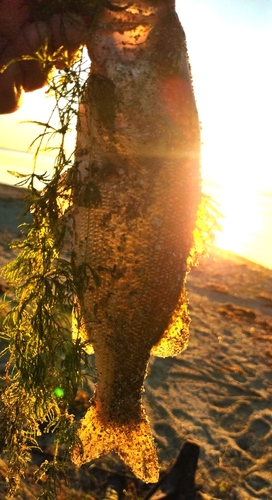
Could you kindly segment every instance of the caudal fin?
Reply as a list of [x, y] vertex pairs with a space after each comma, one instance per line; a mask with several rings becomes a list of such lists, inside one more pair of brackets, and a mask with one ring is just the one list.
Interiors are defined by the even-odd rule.
[[157, 455], [153, 439], [147, 417], [142, 409], [141, 418], [139, 422], [131, 422], [124, 424], [120, 424], [117, 422], [103, 419], [94, 405], [87, 412], [81, 423], [81, 427], [78, 434], [83, 446], [83, 457], [78, 449], [74, 449], [72, 460], [76, 465], [81, 465], [111, 451], [115, 451], [138, 478], [147, 483], [154, 483], [158, 482], [159, 470]]

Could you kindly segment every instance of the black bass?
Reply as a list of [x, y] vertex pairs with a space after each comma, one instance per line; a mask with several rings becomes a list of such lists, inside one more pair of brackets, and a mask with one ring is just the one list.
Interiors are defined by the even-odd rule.
[[116, 0], [104, 4], [97, 15], [88, 48], [92, 64], [84, 102], [79, 119], [76, 163], [77, 181], [73, 196], [73, 266], [78, 295], [78, 302], [82, 317], [82, 333], [88, 352], [94, 350], [97, 379], [96, 391], [90, 407], [82, 421], [79, 433], [84, 449], [83, 457], [76, 448], [72, 460], [79, 465], [113, 449], [140, 479], [147, 482], [156, 482], [158, 478], [158, 460], [147, 417], [140, 400], [150, 354], [166, 357], [176, 355], [187, 347], [189, 321], [184, 283], [187, 271], [186, 263], [193, 241], [193, 233], [200, 196], [200, 128], [193, 91], [184, 32], [178, 20], [172, 0], [148, 0], [142, 1]]

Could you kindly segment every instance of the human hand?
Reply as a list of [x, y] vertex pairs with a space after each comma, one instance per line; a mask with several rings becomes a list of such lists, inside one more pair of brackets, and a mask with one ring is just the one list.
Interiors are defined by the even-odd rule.
[[[54, 67], [63, 68], [63, 55], [65, 51], [66, 60], [70, 65], [75, 59], [80, 46], [84, 44], [87, 30], [85, 22], [82, 17], [74, 13], [63, 13], [53, 14], [46, 22], [41, 20], [35, 21], [31, 20], [31, 8], [34, 0], [0, 0], [0, 71], [7, 66], [0, 75], [0, 114], [15, 112], [21, 105], [24, 92], [30, 92], [46, 85], [51, 72]], [[59, 55], [51, 64], [45, 65], [34, 55], [42, 46], [46, 46], [48, 56], [52, 55], [61, 48]], [[33, 60], [19, 60], [23, 56], [33, 56]]]

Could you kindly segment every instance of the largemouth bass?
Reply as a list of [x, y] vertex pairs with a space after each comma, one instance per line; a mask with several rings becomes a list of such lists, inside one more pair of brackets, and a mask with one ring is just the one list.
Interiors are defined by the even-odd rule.
[[97, 378], [96, 391], [90, 407], [82, 421], [79, 433], [84, 449], [83, 457], [77, 448], [73, 454], [73, 461], [79, 465], [113, 449], [140, 479], [155, 483], [158, 479], [158, 460], [147, 417], [140, 399], [150, 354], [173, 357], [187, 347], [189, 320], [185, 287], [187, 260], [192, 244], [200, 193], [200, 128], [192, 86], [184, 32], [177, 17], [172, 0], [160, 0], [130, 1], [117, 0], [104, 4], [97, 15], [88, 48], [92, 63], [85, 96], [79, 117], [76, 162], [76, 182], [73, 197], [73, 264], [81, 318], [80, 333], [89, 352], [94, 351]]

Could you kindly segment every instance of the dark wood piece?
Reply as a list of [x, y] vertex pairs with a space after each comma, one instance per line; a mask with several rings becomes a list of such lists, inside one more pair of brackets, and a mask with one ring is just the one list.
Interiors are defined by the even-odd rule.
[[152, 487], [144, 498], [144, 500], [195, 500], [197, 494], [195, 484], [195, 475], [200, 448], [197, 444], [191, 441], [186, 441], [183, 445], [174, 463], [155, 485]]

